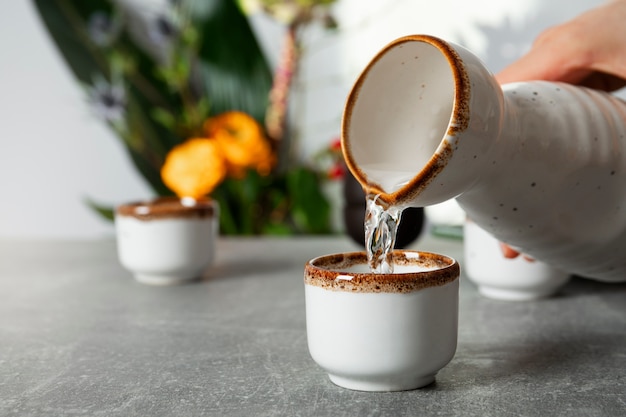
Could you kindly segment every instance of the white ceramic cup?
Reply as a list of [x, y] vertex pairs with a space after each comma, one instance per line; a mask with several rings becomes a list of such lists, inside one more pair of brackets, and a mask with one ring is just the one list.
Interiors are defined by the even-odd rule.
[[488, 298], [513, 301], [525, 301], [549, 297], [556, 293], [570, 278], [569, 274], [559, 269], [537, 260], [530, 261], [521, 256], [514, 259], [507, 259], [503, 256], [499, 241], [475, 223], [468, 220], [464, 226], [464, 265], [465, 275], [476, 284], [480, 293]]
[[306, 264], [304, 273], [308, 347], [313, 360], [327, 372], [331, 381], [338, 386], [361, 391], [395, 391], [415, 389], [433, 383], [437, 372], [449, 363], [456, 351], [458, 327], [458, 311], [459, 265], [455, 260], [442, 255], [413, 251], [395, 251], [394, 258], [394, 274], [374, 274], [369, 271], [365, 252], [328, 255], [316, 258]]
[[147, 284], [163, 285], [174, 284], [200, 278], [207, 267], [213, 262], [219, 225], [219, 208], [215, 200], [205, 199], [200, 200], [169, 198], [159, 198], [151, 201], [123, 204], [116, 209], [115, 220], [118, 250], [118, 254], [121, 264], [133, 274], [137, 281]]

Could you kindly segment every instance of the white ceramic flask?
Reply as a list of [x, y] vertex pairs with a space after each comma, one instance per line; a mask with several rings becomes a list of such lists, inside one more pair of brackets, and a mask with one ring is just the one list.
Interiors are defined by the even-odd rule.
[[348, 167], [367, 192], [381, 195], [379, 201], [402, 206], [426, 206], [455, 198], [473, 221], [498, 239], [535, 258], [574, 274], [605, 281], [626, 281], [626, 104], [610, 94], [560, 83], [537, 81], [500, 85], [475, 55], [460, 46], [427, 35], [412, 35], [395, 40], [380, 51], [360, 75], [347, 99], [342, 125], [343, 150]]

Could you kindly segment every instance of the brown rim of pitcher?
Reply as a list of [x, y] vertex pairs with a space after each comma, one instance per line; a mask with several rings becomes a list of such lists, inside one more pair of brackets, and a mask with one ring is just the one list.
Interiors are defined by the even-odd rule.
[[388, 52], [399, 45], [412, 42], [420, 42], [428, 44], [438, 49], [447, 60], [453, 77], [454, 85], [454, 101], [450, 121], [447, 129], [446, 136], [454, 136], [468, 128], [469, 122], [469, 106], [471, 85], [467, 71], [459, 55], [450, 44], [436, 37], [427, 35], [409, 35], [394, 40], [377, 53], [360, 74], [347, 97], [341, 125], [341, 139], [344, 158], [348, 167], [357, 180], [363, 185], [366, 193], [380, 195], [380, 201], [392, 206], [399, 201], [406, 201], [421, 193], [445, 166], [451, 157], [454, 150], [451, 144], [445, 141], [443, 136], [438, 148], [424, 168], [418, 173], [406, 184], [399, 189], [391, 193], [386, 193], [379, 184], [368, 182], [365, 174], [359, 168], [355, 162], [349, 149], [350, 140], [347, 127], [350, 126], [353, 108], [368, 74], [374, 65]]

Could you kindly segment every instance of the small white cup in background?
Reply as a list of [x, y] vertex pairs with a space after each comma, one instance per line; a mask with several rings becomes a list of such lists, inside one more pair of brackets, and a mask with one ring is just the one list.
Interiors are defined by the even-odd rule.
[[118, 250], [118, 254], [121, 264], [133, 274], [137, 281], [147, 284], [164, 285], [180, 283], [200, 278], [207, 267], [213, 263], [219, 225], [219, 207], [213, 199], [199, 199], [159, 198], [151, 201], [123, 204], [116, 209], [115, 220]]
[[556, 293], [570, 278], [569, 274], [540, 261], [535, 260], [530, 261], [521, 256], [514, 259], [504, 258], [499, 241], [494, 237], [469, 219], [464, 226], [464, 271], [466, 276], [477, 285], [480, 293], [486, 297], [494, 299], [513, 301], [526, 301], [548, 297]]
[[456, 352], [458, 328], [458, 313], [459, 265], [455, 260], [441, 255], [414, 251], [395, 251], [394, 256], [394, 274], [374, 274], [369, 271], [366, 254], [362, 252], [329, 255], [315, 258], [305, 265], [305, 280], [306, 322], [309, 351], [314, 361], [327, 372], [332, 382], [339, 386], [359, 391], [394, 391], [415, 389], [434, 382], [436, 373], [450, 362]]

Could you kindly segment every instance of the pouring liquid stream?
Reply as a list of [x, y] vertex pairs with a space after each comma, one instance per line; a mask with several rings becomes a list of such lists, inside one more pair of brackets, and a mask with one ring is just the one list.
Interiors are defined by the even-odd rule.
[[366, 198], [366, 212], [364, 225], [365, 229], [365, 237], [366, 249], [370, 270], [374, 273], [393, 273], [392, 251], [395, 243], [397, 230], [400, 220], [403, 207], [395, 206], [384, 207], [377, 202], [379, 195], [368, 194]]
[[[401, 205], [391, 205], [380, 202], [380, 194], [368, 193], [366, 190], [366, 209], [364, 225], [365, 231], [365, 243], [370, 271], [374, 273], [393, 273], [394, 269], [392, 255], [396, 239], [397, 230], [401, 219], [401, 214], [405, 207]], [[375, 178], [381, 188], [395, 192], [407, 184], [416, 174], [412, 171], [390, 169], [387, 164], [369, 164], [361, 164], [361, 169], [366, 172], [371, 178]]]

